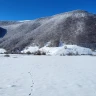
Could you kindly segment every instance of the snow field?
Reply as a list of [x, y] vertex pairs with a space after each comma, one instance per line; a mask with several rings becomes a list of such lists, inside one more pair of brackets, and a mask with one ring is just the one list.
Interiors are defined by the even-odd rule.
[[0, 96], [96, 96], [96, 59], [95, 57], [87, 56], [66, 56], [62, 57], [58, 56], [29, 56], [23, 55], [25, 56], [19, 55], [10, 55], [10, 57], [5, 57], [2, 55], [0, 55]]

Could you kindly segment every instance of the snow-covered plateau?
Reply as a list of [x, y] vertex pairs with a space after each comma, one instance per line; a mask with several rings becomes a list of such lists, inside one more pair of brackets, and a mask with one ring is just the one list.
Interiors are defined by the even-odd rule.
[[41, 56], [23, 55], [10, 55], [10, 57], [4, 57], [4, 54], [1, 54], [0, 57], [0, 96], [96, 96], [96, 58], [93, 56]]

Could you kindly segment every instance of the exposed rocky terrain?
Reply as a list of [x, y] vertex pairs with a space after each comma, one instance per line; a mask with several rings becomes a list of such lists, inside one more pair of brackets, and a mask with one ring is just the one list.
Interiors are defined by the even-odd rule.
[[95, 48], [96, 44], [96, 14], [92, 14], [86, 11], [80, 10], [76, 10], [74, 11], [68, 12], [60, 14], [55, 15], [50, 17], [40, 18], [35, 20], [23, 21], [0, 21], [0, 47], [5, 49], [8, 51], [13, 52], [11, 51], [16, 52], [19, 50], [21, 51], [22, 50], [26, 47], [30, 45], [37, 45], [40, 47], [44, 46], [47, 42], [51, 42], [49, 46], [54, 46], [52, 47], [59, 46], [59, 43], [62, 42], [66, 44], [73, 44], [85, 47]]

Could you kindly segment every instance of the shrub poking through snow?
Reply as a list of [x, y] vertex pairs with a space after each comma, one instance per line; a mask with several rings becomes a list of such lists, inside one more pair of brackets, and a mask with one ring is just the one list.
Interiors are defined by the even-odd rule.
[[72, 52], [70, 52], [66, 55], [71, 56], [76, 55]]
[[6, 52], [3, 53], [6, 54], [6, 55], [10, 53], [6, 51]]
[[46, 53], [39, 50], [38, 51], [33, 54], [35, 55], [46, 55]]
[[26, 54], [28, 55], [32, 54], [29, 50]]
[[46, 53], [44, 52], [42, 52], [42, 55], [46, 55]]
[[90, 49], [94, 52], [95, 50], [95, 48]]
[[76, 54], [76, 56], [80, 54], [77, 52], [76, 52], [75, 56]]
[[11, 55], [8, 54], [4, 55], [4, 57], [11, 57], [9, 56]]
[[33, 54], [35, 55], [41, 55], [41, 53], [42, 52], [38, 51]]
[[67, 46], [64, 46], [64, 49], [67, 49]]

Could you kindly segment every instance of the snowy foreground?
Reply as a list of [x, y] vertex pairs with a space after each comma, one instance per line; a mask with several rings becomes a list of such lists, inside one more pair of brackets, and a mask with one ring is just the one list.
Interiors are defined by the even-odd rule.
[[4, 55], [0, 55], [0, 96], [96, 96], [96, 57], [88, 56], [32, 56], [30, 55], [31, 56], [24, 55], [26, 56], [20, 55], [10, 55], [10, 57], [4, 57]]

